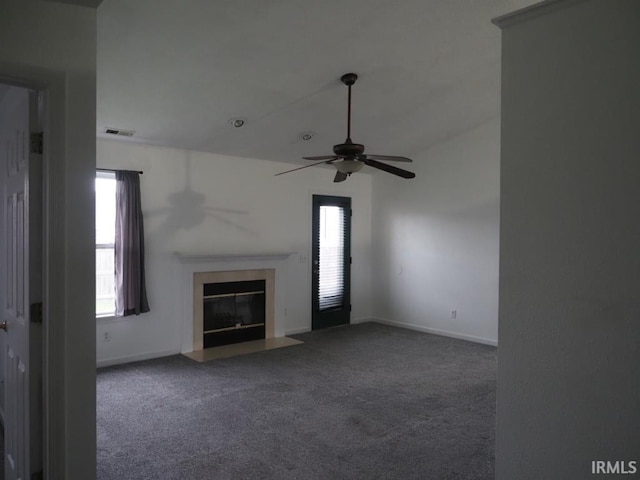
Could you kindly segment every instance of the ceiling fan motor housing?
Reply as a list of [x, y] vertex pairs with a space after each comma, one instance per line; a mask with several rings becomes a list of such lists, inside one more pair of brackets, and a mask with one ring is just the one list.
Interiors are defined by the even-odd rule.
[[360, 144], [352, 143], [349, 138], [346, 143], [334, 145], [333, 148], [334, 153], [338, 156], [345, 157], [354, 157], [360, 155], [362, 155], [365, 149], [364, 145]]

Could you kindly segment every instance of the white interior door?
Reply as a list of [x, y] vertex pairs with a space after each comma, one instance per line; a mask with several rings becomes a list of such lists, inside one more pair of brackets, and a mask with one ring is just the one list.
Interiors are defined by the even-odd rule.
[[1, 264], [2, 268], [1, 320], [4, 332], [4, 363], [5, 479], [10, 480], [27, 480], [41, 469], [42, 462], [41, 389], [42, 385], [41, 344], [42, 327], [36, 322], [38, 305], [42, 299], [42, 219], [41, 154], [32, 150], [30, 133], [38, 129], [38, 94], [20, 87], [9, 87], [0, 100], [0, 189], [2, 196]]

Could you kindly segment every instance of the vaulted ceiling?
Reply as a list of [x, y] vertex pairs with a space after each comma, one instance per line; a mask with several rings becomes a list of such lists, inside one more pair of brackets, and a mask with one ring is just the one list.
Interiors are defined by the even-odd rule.
[[[327, 154], [346, 137], [347, 88], [338, 81], [342, 74], [353, 71], [360, 76], [353, 90], [353, 140], [366, 145], [369, 153], [411, 156], [442, 140], [499, 115], [500, 82], [500, 31], [490, 23], [491, 18], [534, 3], [530, 0], [321, 0], [104, 0], [98, 10], [98, 135], [103, 136], [106, 127], [134, 130], [133, 141], [232, 155], [302, 163], [300, 156]], [[245, 126], [235, 129], [228, 120], [239, 116], [247, 120]], [[315, 132], [312, 140], [302, 141], [301, 132]]]

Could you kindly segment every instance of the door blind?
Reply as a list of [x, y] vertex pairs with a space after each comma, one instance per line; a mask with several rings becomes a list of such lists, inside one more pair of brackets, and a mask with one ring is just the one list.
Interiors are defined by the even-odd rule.
[[344, 265], [345, 225], [346, 217], [344, 208], [337, 206], [320, 206], [319, 242], [319, 276], [318, 303], [320, 311], [341, 307], [344, 302]]

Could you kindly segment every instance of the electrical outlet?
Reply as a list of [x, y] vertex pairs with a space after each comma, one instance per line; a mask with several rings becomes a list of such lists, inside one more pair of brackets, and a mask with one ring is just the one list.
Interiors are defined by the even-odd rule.
[[109, 342], [111, 339], [111, 335], [110, 331], [105, 331], [103, 334], [103, 338], [104, 342]]
[[457, 310], [451, 310], [451, 319], [456, 319], [457, 317]]

